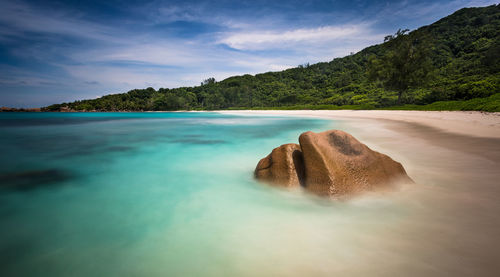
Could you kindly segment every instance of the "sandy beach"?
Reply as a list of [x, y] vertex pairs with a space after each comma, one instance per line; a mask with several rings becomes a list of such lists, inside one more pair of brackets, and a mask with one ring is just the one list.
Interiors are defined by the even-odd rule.
[[[500, 241], [497, 236], [500, 231], [500, 187], [498, 186], [500, 161], [500, 113], [458, 112], [396, 111], [223, 111], [224, 114], [253, 115], [283, 115], [332, 119], [332, 129], [340, 129], [350, 133], [374, 150], [387, 154], [403, 164], [409, 175], [416, 181], [416, 185], [402, 187], [400, 191], [384, 198], [401, 204], [401, 212], [408, 212], [408, 220], [400, 222], [398, 226], [378, 234], [377, 238], [383, 245], [383, 255], [386, 259], [394, 253], [394, 259], [401, 263], [401, 268], [411, 265], [415, 266], [415, 260], [400, 260], [396, 253], [412, 253], [413, 257], [428, 266], [427, 276], [498, 276], [497, 261], [499, 257], [495, 249], [500, 246]], [[406, 271], [407, 276], [422, 276], [422, 272], [413, 274]], [[370, 273], [368, 269], [361, 275]]]
[[[415, 150], [416, 145], [422, 143], [423, 150], [428, 149], [427, 145], [437, 146], [441, 148], [486, 158], [500, 164], [500, 113], [467, 112], [455, 111], [395, 111], [373, 110], [340, 110], [334, 111], [320, 110], [314, 111], [310, 110], [296, 111], [246, 111], [219, 111], [219, 113], [241, 115], [280, 115], [302, 117], [310, 117], [335, 120], [339, 129], [350, 132], [368, 145], [397, 156], [408, 149]], [[395, 151], [398, 147], [398, 141], [413, 142], [414, 145]]]
[[337, 119], [377, 119], [390, 120], [418, 124], [439, 129], [446, 132], [478, 137], [500, 138], [500, 113], [469, 112], [453, 111], [396, 111], [374, 110], [301, 110], [294, 111], [278, 110], [267, 110], [262, 111], [258, 110], [245, 110], [241, 111], [219, 111], [219, 113], [227, 114], [246, 115], [285, 115], [324, 118]]

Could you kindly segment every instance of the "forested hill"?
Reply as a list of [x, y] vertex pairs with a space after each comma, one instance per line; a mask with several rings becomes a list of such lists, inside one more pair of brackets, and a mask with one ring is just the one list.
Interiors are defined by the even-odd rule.
[[[233, 76], [217, 83], [213, 78], [205, 80], [200, 86], [156, 90], [152, 88], [130, 90], [126, 93], [103, 96], [97, 99], [52, 105], [42, 109], [48, 111], [70, 110], [87, 111], [208, 110], [238, 108], [340, 108], [390, 108], [395, 106], [416, 108], [431, 103], [439, 109], [440, 105], [433, 102], [457, 100], [453, 102], [445, 102], [449, 107], [444, 109], [472, 109], [500, 111], [500, 4], [487, 7], [479, 8], [464, 8], [430, 25], [408, 33], [401, 31], [393, 36], [388, 36], [385, 43], [366, 48], [355, 54], [327, 62], [301, 66], [279, 72], [271, 72], [254, 75]], [[403, 70], [397, 66], [412, 66]]]

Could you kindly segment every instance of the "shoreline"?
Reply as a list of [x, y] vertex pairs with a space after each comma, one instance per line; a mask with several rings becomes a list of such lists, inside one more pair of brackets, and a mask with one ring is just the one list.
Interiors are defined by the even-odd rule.
[[500, 138], [500, 112], [460, 111], [418, 111], [396, 110], [212, 110], [208, 111], [188, 110], [183, 111], [118, 111], [128, 113], [146, 113], [205, 112], [245, 116], [261, 116], [272, 115], [302, 117], [307, 117], [338, 120], [373, 120], [397, 123], [397, 122], [417, 125], [434, 128], [446, 133], [472, 137], [489, 138]]
[[277, 110], [250, 110], [232, 111], [222, 110], [213, 112], [224, 114], [243, 115], [280, 115], [321, 118], [326, 119], [366, 119], [396, 121], [417, 124], [432, 127], [448, 133], [456, 134], [475, 137], [496, 138], [500, 138], [500, 113], [492, 113], [460, 111], [414, 111], [364, 110], [295, 110], [291, 111]]

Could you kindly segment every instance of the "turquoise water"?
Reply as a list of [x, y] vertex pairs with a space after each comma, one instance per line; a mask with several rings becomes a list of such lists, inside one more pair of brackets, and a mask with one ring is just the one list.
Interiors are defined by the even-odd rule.
[[[278, 117], [258, 117], [222, 115], [215, 113], [2, 113], [0, 117], [0, 151], [2, 155], [0, 162], [0, 223], [0, 251], [3, 276], [107, 276], [140, 275], [154, 276], [205, 275], [217, 276], [259, 272], [263, 266], [272, 266], [272, 254], [263, 260], [267, 251], [286, 251], [267, 247], [277, 242], [279, 247], [290, 239], [288, 234], [282, 234], [284, 226], [316, 209], [322, 210], [325, 205], [299, 194], [287, 193], [255, 182], [252, 175], [255, 164], [275, 147], [283, 143], [296, 142], [299, 134], [307, 130], [323, 130], [335, 127], [332, 121]], [[305, 212], [296, 213], [306, 207]]]
[[[389, 121], [357, 120], [328, 120], [279, 116], [239, 116], [214, 113], [0, 113], [0, 276], [398, 276], [499, 276], [497, 250], [500, 246], [500, 193], [498, 167], [500, 159], [482, 153], [498, 153], [499, 140], [474, 138], [444, 133], [438, 130]], [[297, 141], [299, 134], [306, 130], [321, 131], [335, 128], [346, 130], [375, 150], [388, 154], [401, 162], [417, 184], [404, 186], [390, 192], [368, 194], [344, 201], [321, 199], [299, 190], [279, 189], [255, 182], [252, 175], [257, 162], [276, 146]]]

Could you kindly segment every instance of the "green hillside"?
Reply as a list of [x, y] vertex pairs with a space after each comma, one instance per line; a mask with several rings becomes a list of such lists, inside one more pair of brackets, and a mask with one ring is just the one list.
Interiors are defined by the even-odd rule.
[[[365, 109], [385, 108], [398, 109], [464, 110], [500, 111], [500, 4], [487, 7], [462, 9], [428, 26], [422, 27], [407, 34], [396, 35], [384, 43], [366, 48], [355, 54], [327, 62], [301, 66], [279, 72], [271, 72], [254, 75], [233, 76], [217, 83], [213, 78], [205, 80], [200, 86], [156, 90], [152, 88], [132, 90], [126, 93], [103, 96], [102, 98], [52, 105], [42, 109], [48, 111], [69, 110], [92, 111], [201, 110], [254, 108], [291, 109], [340, 109], [344, 108]], [[395, 64], [393, 60], [404, 41], [409, 41], [408, 56], [419, 54], [427, 62], [414, 64], [402, 79], [412, 81], [398, 86], [389, 86], [384, 76], [391, 77], [398, 68], [386, 74], [371, 74], [377, 70], [374, 65], [384, 65], [378, 69], [385, 70]], [[399, 92], [401, 96], [398, 102]]]

